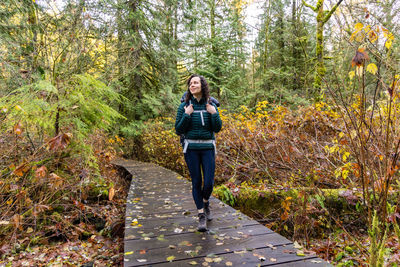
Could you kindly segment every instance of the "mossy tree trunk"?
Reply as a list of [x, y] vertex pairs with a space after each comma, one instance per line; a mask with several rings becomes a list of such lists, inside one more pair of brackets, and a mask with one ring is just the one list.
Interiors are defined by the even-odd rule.
[[322, 80], [325, 75], [326, 71], [323, 52], [324, 48], [324, 38], [323, 31], [325, 23], [329, 20], [332, 15], [336, 10], [343, 0], [339, 0], [329, 11], [324, 10], [324, 0], [318, 0], [315, 7], [308, 4], [303, 0], [303, 4], [313, 10], [317, 14], [316, 19], [317, 24], [316, 33], [316, 66], [314, 80], [314, 96], [317, 97], [321, 91], [322, 87]]

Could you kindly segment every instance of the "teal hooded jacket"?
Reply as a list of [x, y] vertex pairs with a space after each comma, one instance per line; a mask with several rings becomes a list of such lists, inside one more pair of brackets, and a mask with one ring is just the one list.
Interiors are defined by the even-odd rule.
[[[220, 131], [222, 126], [222, 122], [220, 118], [218, 110], [215, 104], [211, 103], [216, 109], [217, 112], [215, 114], [211, 114], [206, 111], [206, 102], [204, 98], [202, 98], [199, 103], [193, 96], [190, 101], [193, 106], [194, 112], [190, 115], [186, 114], [184, 108], [187, 103], [183, 102], [179, 107], [177, 113], [175, 125], [175, 129], [177, 134], [183, 134], [185, 137], [185, 139], [198, 140], [215, 140], [215, 135], [213, 134]], [[199, 150], [208, 149], [213, 149], [215, 146], [211, 143], [189, 143], [188, 149], [195, 149]]]

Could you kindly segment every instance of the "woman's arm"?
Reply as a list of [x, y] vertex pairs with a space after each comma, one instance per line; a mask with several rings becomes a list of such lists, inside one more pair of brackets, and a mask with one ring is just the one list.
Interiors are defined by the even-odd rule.
[[212, 114], [211, 115], [211, 127], [212, 131], [216, 133], [220, 131], [222, 127], [222, 120], [221, 120], [219, 115], [218, 108], [213, 104], [216, 110], [216, 113]]
[[191, 117], [190, 115], [186, 114], [184, 109], [185, 103], [182, 103], [179, 107], [177, 113], [175, 125], [175, 129], [177, 134], [184, 134], [186, 131], [190, 123]]

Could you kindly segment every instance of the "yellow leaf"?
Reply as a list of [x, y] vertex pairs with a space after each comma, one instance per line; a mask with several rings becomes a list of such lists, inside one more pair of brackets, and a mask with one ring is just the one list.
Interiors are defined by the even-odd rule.
[[371, 30], [373, 31], [371, 31], [368, 33], [368, 37], [371, 43], [374, 43], [376, 40], [377, 42], [378, 36], [375, 31]]
[[130, 252], [125, 252], [125, 255], [130, 255], [134, 253], [134, 251], [128, 251]]
[[357, 23], [355, 26], [356, 31], [358, 31], [362, 30], [364, 26], [363, 25], [362, 23]]
[[30, 227], [29, 226], [26, 232], [27, 234], [28, 232], [28, 234], [33, 232], [34, 230]]
[[371, 63], [367, 66], [366, 70], [371, 73], [374, 74], [376, 74], [377, 70], [377, 66], [373, 63]]
[[355, 75], [355, 72], [354, 71], [350, 71], [348, 75], [349, 75], [350, 80], [352, 80]]
[[347, 179], [349, 172], [349, 170], [343, 170], [342, 175], [343, 179]]
[[364, 40], [365, 34], [362, 32], [357, 32], [355, 35], [355, 40], [358, 42], [362, 42]]
[[349, 152], [345, 152], [342, 157], [343, 161], [346, 161], [347, 159], [350, 155], [350, 153]]
[[390, 49], [390, 48], [392, 45], [392, 40], [388, 39], [385, 43], [385, 47], [388, 49]]
[[167, 261], [172, 262], [175, 258], [175, 256], [170, 256], [166, 258]]
[[225, 263], [227, 267], [228, 266], [233, 266], [233, 263], [229, 261]]
[[304, 252], [302, 250], [298, 250], [296, 254], [298, 256], [305, 256]]
[[22, 110], [21, 106], [17, 105], [15, 107], [16, 110]]

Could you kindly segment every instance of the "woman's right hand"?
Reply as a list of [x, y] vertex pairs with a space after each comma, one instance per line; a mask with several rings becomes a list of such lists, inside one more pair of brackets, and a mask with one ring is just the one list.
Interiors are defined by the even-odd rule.
[[184, 107], [185, 111], [186, 114], [191, 115], [193, 113], [194, 109], [193, 108], [193, 104], [190, 105], [186, 107], [187, 106]]

